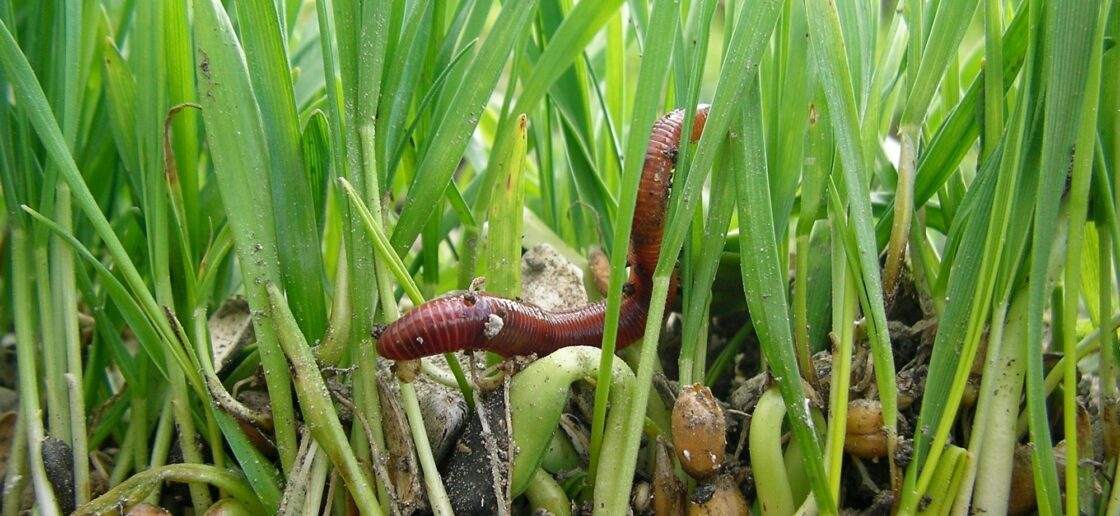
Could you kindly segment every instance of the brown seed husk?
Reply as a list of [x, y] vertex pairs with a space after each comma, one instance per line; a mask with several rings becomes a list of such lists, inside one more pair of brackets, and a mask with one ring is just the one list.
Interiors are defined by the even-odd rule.
[[884, 457], [888, 454], [887, 437], [884, 431], [884, 423], [881, 404], [878, 400], [860, 399], [849, 401], [846, 426], [847, 434], [845, 438], [844, 451], [860, 458], [879, 458]]
[[687, 492], [683, 484], [676, 476], [669, 444], [658, 436], [656, 449], [653, 485], [653, 511], [656, 516], [671, 516], [683, 514]]
[[882, 408], [880, 402], [876, 400], [862, 399], [857, 399], [849, 402], [848, 407], [848, 415], [846, 427], [849, 434], [861, 434], [880, 433], [884, 426], [883, 421]]
[[594, 284], [600, 295], [606, 295], [609, 291], [611, 265], [609, 259], [603, 251], [597, 247], [592, 247], [589, 252], [588, 259], [588, 268]]
[[848, 434], [845, 439], [844, 447], [844, 451], [860, 458], [878, 458], [885, 457], [888, 453], [886, 433], [879, 432], [872, 434]]
[[685, 388], [677, 399], [672, 414], [672, 428], [674, 445], [678, 459], [686, 472], [693, 477], [699, 479], [706, 479], [718, 472], [724, 460], [726, 444], [726, 422], [721, 409], [708, 388], [699, 383]]
[[697, 486], [697, 493], [703, 492], [703, 499], [699, 500], [694, 496], [689, 505], [688, 514], [692, 516], [746, 516], [751, 514], [750, 510], [742, 493], [730, 475], [720, 475], [710, 486], [710, 490], [702, 486]]
[[1030, 453], [1028, 445], [1019, 445], [1015, 451], [1008, 502], [1008, 515], [1015, 515], [1027, 514], [1033, 511], [1036, 505], [1036, 501]]

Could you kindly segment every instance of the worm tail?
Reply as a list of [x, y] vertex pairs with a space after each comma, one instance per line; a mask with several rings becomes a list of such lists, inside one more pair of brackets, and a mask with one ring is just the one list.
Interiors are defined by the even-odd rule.
[[[651, 279], [656, 267], [661, 245], [673, 172], [680, 144], [685, 111], [678, 109], [661, 118], [653, 127], [645, 158], [631, 234], [631, 267], [637, 270], [638, 275]], [[704, 130], [710, 106], [702, 105], [696, 111], [690, 141], [696, 141]]]

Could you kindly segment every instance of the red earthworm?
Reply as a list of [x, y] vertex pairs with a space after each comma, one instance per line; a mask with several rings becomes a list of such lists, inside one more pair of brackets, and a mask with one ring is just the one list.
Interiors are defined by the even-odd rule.
[[[605, 301], [563, 311], [550, 312], [528, 303], [480, 292], [454, 293], [425, 303], [388, 325], [373, 330], [379, 355], [394, 360], [408, 360], [457, 350], [487, 350], [506, 357], [532, 354], [545, 355], [563, 347], [579, 345], [599, 346], [602, 340], [606, 306]], [[666, 115], [654, 124], [645, 157], [633, 222], [629, 252], [630, 274], [623, 293], [617, 343], [622, 348], [640, 339], [644, 332], [652, 287], [652, 279], [660, 251], [670, 186], [679, 146], [684, 116], [684, 110], [676, 110]], [[708, 117], [708, 105], [697, 107], [690, 141], [697, 141]], [[671, 302], [675, 293], [676, 277], [674, 272], [667, 302]]]

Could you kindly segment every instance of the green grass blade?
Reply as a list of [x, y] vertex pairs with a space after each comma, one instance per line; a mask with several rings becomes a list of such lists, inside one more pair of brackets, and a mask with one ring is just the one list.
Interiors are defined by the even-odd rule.
[[[265, 283], [278, 283], [280, 279], [273, 213], [268, 177], [269, 161], [266, 155], [267, 146], [244, 58], [224, 8], [214, 0], [195, 0], [194, 7], [199, 60], [198, 79], [202, 90], [203, 117], [221, 195], [235, 239], [245, 289], [251, 308], [263, 311], [269, 306]], [[295, 421], [287, 363], [277, 341], [273, 323], [255, 319], [254, 324], [274, 416], [277, 444], [284, 471], [291, 471], [298, 445], [295, 432]]]
[[822, 448], [804, 393], [791, 331], [789, 308], [787, 302], [787, 279], [779, 257], [772, 210], [768, 168], [766, 163], [760, 99], [757, 82], [748, 90], [741, 118], [733, 129], [734, 133], [743, 135], [742, 145], [733, 145], [732, 163], [741, 232], [740, 237], [741, 273], [755, 331], [786, 406], [795, 438], [803, 453], [804, 463], [819, 510], [825, 514], [834, 514], [837, 509], [825, 473]]
[[[81, 504], [90, 499], [90, 480], [86, 420], [81, 414], [86, 405], [83, 390], [75, 387], [83, 383], [83, 369], [78, 314], [70, 308], [79, 304], [75, 278], [75, 258], [70, 247], [54, 239], [50, 247], [51, 302], [54, 306], [54, 320], [46, 323], [58, 327], [59, 339], [55, 342], [44, 342], [43, 351], [57, 349], [60, 359], [53, 364], [44, 357], [46, 363], [48, 395], [52, 384], [58, 385], [64, 404], [47, 406], [48, 414], [62, 413], [61, 425], [51, 427], [51, 434], [61, 439], [71, 447], [74, 503]], [[62, 31], [62, 37], [54, 38], [55, 48], [53, 52], [59, 72], [55, 77], [55, 91], [61, 94], [55, 98], [56, 111], [61, 111], [60, 117], [64, 135], [71, 150], [76, 149], [80, 117], [80, 99], [85, 86], [83, 77], [86, 73], [81, 67], [84, 41], [82, 28], [87, 19], [96, 20], [94, 9], [84, 9], [80, 1], [70, 0], [59, 6], [56, 15], [60, 18], [53, 24], [56, 31]], [[55, 216], [64, 229], [73, 229], [74, 221], [70, 188], [61, 183], [56, 190], [57, 203]], [[54, 369], [58, 371], [57, 383], [49, 375]]]
[[[125, 321], [136, 336], [137, 340], [159, 370], [162, 376], [167, 377], [166, 361], [164, 352], [154, 328], [145, 318], [140, 306], [128, 293], [124, 286], [112, 275], [111, 271], [93, 256], [86, 247], [71, 234], [53, 221], [25, 205], [24, 210], [35, 220], [44, 226], [66, 243], [94, 268], [102, 282], [102, 286], [113, 300]], [[138, 378], [135, 372], [125, 371], [131, 373], [124, 376], [133, 384], [137, 383]]]
[[[172, 147], [177, 165], [177, 174], [182, 198], [184, 218], [182, 222], [190, 236], [190, 255], [197, 256], [205, 242], [208, 228], [201, 217], [199, 165], [200, 149], [200, 113], [194, 110], [186, 110], [178, 113], [172, 121]], [[189, 16], [189, 1], [179, 0], [170, 3], [164, 19], [166, 27], [165, 58], [167, 73], [168, 100], [170, 105], [175, 106], [185, 103], [197, 103], [198, 99], [194, 68], [194, 51]]]
[[995, 66], [996, 63], [1003, 64], [1003, 2], [996, 0], [985, 0], [984, 8], [985, 37], [984, 41], [985, 61], [994, 65], [985, 66], [983, 78], [984, 83], [984, 114], [983, 141], [987, 143], [984, 147], [984, 157], [990, 155], [994, 142], [998, 141], [1003, 130], [1005, 102], [1002, 93], [1004, 81], [1002, 66]]
[[166, 86], [163, 80], [163, 3], [140, 3], [136, 8], [137, 26], [134, 36], [135, 47], [128, 56], [133, 68], [137, 85], [135, 117], [132, 121], [132, 129], [136, 132], [139, 154], [140, 190], [135, 193], [144, 198], [144, 223], [147, 266], [156, 300], [162, 305], [171, 306], [172, 295], [169, 281], [170, 271], [169, 267], [168, 204], [166, 200], [166, 183], [159, 173], [163, 168], [161, 129], [166, 112]]
[[[638, 78], [625, 154], [632, 157], [624, 162], [617, 216], [613, 238], [613, 242], [628, 242], [637, 199], [637, 192], [645, 147], [652, 131], [652, 126], [669, 70], [672, 47], [668, 37], [646, 37]], [[626, 256], [622, 253], [613, 253], [610, 260], [611, 268], [610, 284], [607, 298], [600, 370], [595, 397], [595, 410], [592, 421], [591, 448], [591, 473], [598, 471], [598, 462], [603, 441], [610, 387], [610, 377], [617, 340], [623, 283], [626, 277], [625, 268]], [[654, 34], [674, 33], [678, 15], [671, 10], [676, 7], [670, 2], [660, 1], [655, 4], [650, 21]], [[646, 412], [644, 401], [632, 410], [633, 417]], [[648, 392], [639, 378], [638, 396], [647, 396]], [[623, 455], [623, 461], [636, 457], [636, 449], [633, 455]], [[623, 471], [632, 471], [629, 464], [623, 464]], [[612, 499], [625, 495], [611, 494]], [[636, 440], [637, 436], [631, 435], [629, 440]]]
[[[434, 62], [429, 62], [430, 69], [446, 68], [453, 54], [461, 52], [474, 43], [483, 39], [483, 35], [490, 22], [490, 11], [494, 2], [490, 0], [475, 0], [468, 2], [462, 2], [457, 10], [455, 21], [443, 35], [444, 40]], [[467, 68], [456, 68], [446, 80], [446, 86], [440, 89], [433, 115], [427, 122], [429, 129], [442, 118], [455, 94], [464, 82], [464, 78], [469, 71]], [[446, 7], [440, 2], [436, 2], [435, 20], [445, 19]], [[433, 31], [433, 39], [438, 38], [438, 31]]]
[[552, 37], [539, 59], [534, 65], [533, 70], [525, 82], [523, 90], [516, 103], [513, 113], [527, 112], [531, 107], [535, 106], [558, 78], [582, 53], [587, 45], [612, 16], [622, 3], [622, 0], [609, 0], [600, 2], [579, 2], [567, 15]]
[[[16, 311], [14, 324], [17, 335], [17, 366], [20, 373], [20, 392], [24, 394], [19, 397], [21, 414], [42, 414], [39, 398], [39, 376], [36, 365], [37, 350], [35, 344], [32, 316], [30, 309]], [[45, 435], [41, 417], [20, 418], [21, 425], [25, 428], [32, 483], [34, 490], [37, 510], [49, 515], [60, 513], [55, 492], [49, 480], [42, 457], [42, 441]], [[16, 227], [11, 230], [12, 273], [24, 277], [30, 274], [30, 256], [23, 227]], [[29, 307], [33, 306], [30, 281], [13, 285], [13, 303], [18, 306]], [[10, 42], [10, 34], [1, 20], [0, 28]]]
[[384, 233], [382, 225], [376, 221], [372, 214], [360, 201], [359, 195], [349, 183], [344, 178], [340, 178], [339, 183], [349, 198], [375, 246], [379, 257], [383, 260], [385, 268], [392, 272], [398, 283], [404, 290], [409, 299], [417, 306], [425, 301], [424, 297], [410, 275], [407, 268], [399, 256], [395, 256], [388, 238]]
[[878, 265], [878, 257], [870, 204], [870, 196], [866, 179], [867, 163], [862, 152], [859, 122], [852, 83], [846, 57], [842, 52], [830, 52], [829, 49], [843, 49], [844, 45], [834, 4], [827, 2], [815, 0], [807, 3], [810, 33], [821, 37], [811, 38], [811, 47], [828, 103], [831, 122], [842, 165], [843, 188], [846, 192], [858, 249], [858, 265], [865, 289], [861, 296], [868, 304], [862, 307], [866, 315], [875, 363], [875, 374], [883, 409], [884, 421], [890, 432], [888, 440], [893, 442], [898, 413], [896, 395], [894, 366], [883, 303], [883, 294]]
[[[982, 101], [984, 80], [982, 76], [973, 82], [961, 100], [939, 127], [924, 150], [918, 158], [914, 190], [914, 206], [924, 206], [958, 168], [959, 164], [973, 146], [980, 130], [975, 111]], [[1027, 51], [1028, 28], [1026, 9], [1020, 9], [1004, 33], [1002, 41], [1003, 53], [1003, 66], [1001, 71], [1005, 91], [1010, 88], [1023, 64]], [[877, 238], [880, 243], [886, 242], [893, 219], [893, 210], [888, 210], [877, 226]], [[999, 142], [985, 140], [984, 145], [986, 157]]]
[[[87, 216], [123, 274], [132, 294], [140, 300], [147, 316], [159, 330], [162, 339], [167, 343], [175, 343], [171, 329], [133, 262], [105, 216], [100, 209], [81, 176], [71, 154], [66, 147], [61, 131], [53, 117], [42, 89], [25, 57], [20, 50], [4, 23], [0, 21], [0, 63], [25, 114], [39, 136], [50, 157], [57, 165], [62, 177], [71, 188], [77, 205]], [[185, 371], [197, 394], [203, 392], [201, 379], [179, 346], [170, 345], [176, 361]]]
[[785, 45], [785, 60], [779, 64], [784, 70], [779, 103], [776, 130], [772, 138], [778, 151], [772, 162], [770, 183], [773, 190], [774, 221], [776, 230], [784, 232], [788, 225], [788, 220], [795, 201], [802, 164], [805, 160], [804, 151], [809, 122], [812, 115], [812, 97], [815, 93], [816, 78], [809, 61], [809, 41], [804, 36], [808, 29], [804, 2], [791, 2], [787, 8], [789, 28]]
[[[131, 188], [137, 194], [143, 191], [140, 179], [139, 147], [136, 138], [136, 134], [132, 127], [135, 116], [136, 82], [128, 64], [112, 41], [106, 39], [104, 52], [105, 66], [105, 85], [110, 117], [109, 129], [112, 131], [114, 140]], [[140, 200], [143, 207], [142, 196]]]
[[[580, 186], [581, 199], [593, 206], [600, 215], [600, 227], [607, 232], [612, 227], [608, 217], [615, 212], [615, 202], [607, 192], [600, 174], [594, 173], [596, 160], [594, 153], [583, 135], [590, 129], [586, 122], [580, 123], [587, 117], [584, 89], [573, 72], [565, 74], [581, 54], [588, 43], [621, 4], [621, 0], [611, 0], [602, 2], [582, 2], [576, 5], [555, 30], [525, 81], [511, 113], [515, 115], [530, 112], [550, 90], [563, 114], [562, 121], [565, 138], [569, 145], [573, 174]], [[491, 193], [498, 176], [497, 161], [491, 160], [484, 175], [480, 194], [473, 205], [475, 213], [481, 213], [488, 209]], [[509, 151], [508, 146], [517, 124], [515, 117], [504, 117], [499, 125], [491, 155], [503, 156]]]
[[248, 488], [242, 475], [209, 465], [187, 464], [172, 464], [158, 467], [132, 477], [111, 489], [74, 514], [80, 516], [118, 511], [123, 507], [135, 505], [158, 491], [159, 487], [166, 482], [177, 482], [195, 484], [209, 484], [226, 493], [243, 505], [242, 510], [251, 513], [258, 513], [266, 509]]
[[305, 165], [291, 77], [280, 18], [273, 0], [252, 0], [238, 3], [237, 15], [254, 97], [260, 109], [260, 122], [264, 131], [273, 204], [282, 208], [274, 212], [276, 239], [284, 288], [292, 310], [308, 338], [313, 341], [322, 337], [326, 330], [325, 294], [322, 283], [323, 265], [311, 187]]
[[415, 114], [412, 120], [400, 136], [388, 162], [386, 184], [391, 184], [405, 153], [406, 145], [424, 119], [434, 107], [434, 101], [438, 98], [443, 86], [451, 74], [459, 69], [457, 65], [467, 57], [469, 52], [476, 44], [478, 40], [471, 40], [461, 51], [454, 55], [449, 63], [432, 82], [429, 89], [414, 109]]
[[[605, 240], [605, 236], [612, 233], [616, 224], [611, 220], [617, 212], [617, 200], [608, 189], [607, 182], [610, 178], [603, 177], [602, 171], [597, 170], [593, 153], [589, 147], [589, 142], [581, 130], [574, 126], [571, 119], [561, 113], [560, 117], [561, 133], [567, 146], [566, 153], [572, 170], [570, 176], [554, 175], [556, 181], [571, 180], [575, 187], [573, 193], [582, 203], [586, 203], [593, 214], [597, 216], [595, 222], [598, 226], [600, 234], [604, 235], [603, 245], [608, 252], [615, 250], [612, 240]], [[579, 238], [583, 228], [575, 220], [577, 241], [589, 241], [598, 243], [595, 238]]]
[[928, 38], [925, 42], [920, 63], [908, 63], [908, 68], [917, 70], [911, 77], [910, 92], [899, 125], [917, 127], [922, 123], [927, 114], [934, 95], [953, 57], [959, 51], [961, 42], [977, 7], [977, 2], [966, 0], [942, 0], [936, 4], [936, 9]]
[[494, 29], [482, 44], [469, 70], [469, 76], [455, 93], [446, 112], [439, 122], [431, 137], [429, 149], [417, 166], [417, 174], [410, 187], [400, 216], [391, 238], [394, 249], [402, 255], [414, 241], [438, 205], [466, 145], [481, 116], [480, 108], [494, 88], [514, 44], [524, 32], [536, 5], [535, 0], [506, 4], [495, 23]]
[[304, 126], [301, 138], [303, 152], [304, 166], [307, 172], [310, 189], [310, 200], [313, 206], [316, 226], [319, 230], [318, 235], [322, 235], [323, 226], [325, 222], [327, 191], [330, 175], [330, 160], [331, 156], [327, 117], [320, 111], [315, 111]]
[[399, 147], [409, 137], [404, 126], [415, 93], [422, 90], [420, 75], [425, 61], [424, 57], [433, 22], [433, 1], [424, 0], [415, 4], [402, 30], [402, 37], [392, 52], [404, 54], [404, 58], [394, 59], [387, 66], [383, 87], [384, 95], [376, 124], [377, 156], [382, 162], [379, 167], [379, 180], [385, 189], [390, 185], [389, 179], [399, 160]]
[[673, 193], [673, 198], [679, 198], [680, 202], [671, 207], [657, 271], [658, 275], [667, 275], [683, 245], [690, 221], [678, 214], [689, 213], [699, 198], [704, 180], [714, 161], [717, 147], [731, 125], [735, 105], [741, 102], [750, 82], [758, 73], [757, 65], [776, 25], [779, 13], [777, 2], [769, 1], [745, 7], [738, 15], [727, 53], [721, 66], [721, 76], [712, 99], [711, 108], [704, 132], [697, 145], [695, 155], [687, 171], [682, 171], [683, 181], [678, 177]]
[[[359, 31], [354, 24], [362, 18], [359, 4], [353, 1], [317, 0], [316, 7], [320, 45], [326, 86], [327, 108], [331, 141], [331, 163], [334, 176], [348, 178], [364, 194], [367, 182], [362, 169], [361, 138], [357, 121], [358, 67], [356, 47]], [[367, 340], [377, 300], [377, 290], [368, 287], [375, 282], [374, 264], [369, 250], [371, 243], [359, 229], [360, 222], [355, 212], [343, 212], [342, 230], [348, 269], [346, 275], [345, 293], [337, 293], [348, 298], [347, 307], [350, 311], [349, 334], [337, 342], [355, 345]], [[367, 203], [376, 200], [362, 196]]]
[[948, 280], [947, 302], [940, 322], [918, 424], [930, 428], [932, 433], [916, 435], [915, 456], [906, 480], [916, 482], [916, 492], [904, 491], [902, 506], [908, 508], [925, 492], [938, 468], [938, 462], [947, 443], [948, 433], [959, 406], [960, 396], [971, 369], [998, 284], [999, 267], [1006, 264], [1004, 253], [1013, 254], [1014, 247], [1007, 244], [1007, 240], [1015, 240], [1014, 234], [1008, 232], [1018, 229], [1025, 232], [1025, 227], [1009, 227], [1019, 181], [1019, 156], [1022, 146], [1027, 103], [1022, 101], [1013, 117], [1007, 152], [995, 151], [981, 170], [958, 214], [957, 228], [964, 227], [960, 250], [942, 267], [952, 264], [952, 268], [942, 273]]
[[488, 289], [505, 296], [519, 297], [521, 284], [522, 216], [525, 195], [524, 186], [527, 118], [521, 114], [517, 130], [513, 135], [517, 140], [511, 148], [511, 152], [503, 159], [502, 176], [496, 187], [500, 189], [495, 195], [495, 201], [491, 206], [490, 219], [491, 223], [487, 245], [489, 255], [487, 261], [489, 269], [486, 275], [488, 285]]
[[311, 434], [325, 451], [345, 481], [356, 504], [366, 513], [376, 515], [382, 514], [365, 468], [358, 463], [346, 437], [317, 364], [282, 295], [274, 285], [269, 284], [266, 288], [270, 302], [269, 313], [277, 328], [277, 337], [294, 371], [293, 377], [297, 394]]
[[1041, 182], [1037, 199], [1032, 243], [1033, 251], [1030, 265], [1030, 301], [1028, 317], [1027, 399], [1031, 417], [1030, 434], [1035, 446], [1032, 451], [1036, 490], [1041, 514], [1056, 514], [1060, 512], [1060, 499], [1042, 384], [1042, 317], [1047, 296], [1044, 279], [1049, 265], [1049, 249], [1056, 231], [1058, 209], [1069, 166], [1083, 101], [1092, 43], [1093, 25], [1084, 20], [1096, 20], [1099, 2], [1086, 0], [1074, 2], [1048, 2], [1045, 7], [1045, 43], [1041, 50], [1043, 87], [1046, 95], [1043, 140], [1039, 169]]
[[[854, 282], [849, 280], [854, 271], [844, 249], [843, 235], [839, 232], [846, 226], [841, 208], [843, 203], [829, 202], [829, 218], [837, 223], [829, 225], [830, 254], [830, 271], [832, 280], [832, 327], [839, 327], [839, 333], [833, 341], [836, 348], [829, 392], [829, 413], [830, 419], [826, 437], [825, 453], [827, 460], [830, 487], [834, 496], [839, 496], [842, 469], [843, 443], [847, 433], [847, 415], [850, 396], [851, 373], [854, 347], [854, 325], [850, 323], [854, 318], [859, 301]], [[835, 196], [835, 190], [830, 189], [829, 193]]]
[[[731, 218], [735, 212], [734, 203], [734, 190], [730, 188], [721, 188], [712, 195], [711, 205], [708, 214], [708, 223], [703, 232], [699, 263], [695, 263], [690, 288], [694, 293], [685, 307], [685, 313], [694, 315], [685, 318], [682, 333], [682, 346], [678, 361], [681, 386], [694, 384], [693, 378], [702, 378], [702, 373], [693, 370], [703, 357], [695, 356], [692, 350], [701, 339], [706, 339], [707, 335], [702, 335], [705, 319], [702, 315], [709, 309], [714, 294], [712, 288], [717, 273]], [[723, 149], [722, 159], [717, 159], [712, 176], [712, 184], [725, 185], [734, 179], [729, 176], [731, 167], [729, 162], [730, 142]]]
[[[1091, 495], [1093, 481], [1091, 477], [1084, 483], [1079, 475], [1079, 458], [1088, 452], [1091, 456], [1092, 441], [1086, 442], [1084, 432], [1079, 429], [1081, 408], [1077, 396], [1078, 364], [1071, 358], [1077, 356], [1077, 342], [1076, 329], [1082, 295], [1082, 257], [1088, 249], [1085, 234], [1097, 122], [1098, 90], [1100, 83], [1102, 46], [1093, 42], [1090, 48], [1089, 68], [1086, 75], [1085, 92], [1073, 148], [1082, 150], [1074, 153], [1070, 168], [1069, 206], [1070, 210], [1066, 264], [1064, 274], [1064, 299], [1060, 316], [1063, 323], [1060, 330], [1063, 357], [1072, 357], [1063, 362], [1063, 431], [1067, 448], [1067, 466], [1065, 472], [1067, 513], [1082, 512], [1091, 513], [1094, 501]], [[1092, 41], [1103, 41], [1104, 17], [1098, 17]], [[1053, 306], [1052, 311], [1057, 318], [1058, 308]]]
[[[719, 262], [732, 212], [730, 188], [710, 199], [722, 199], [722, 205], [717, 207], [713, 201], [709, 212], [712, 219], [706, 228], [703, 203], [695, 205], [690, 222], [692, 237], [687, 240], [683, 252], [681, 273], [686, 284], [690, 282], [696, 287], [683, 289], [681, 302], [685, 309], [683, 318], [688, 327], [683, 335], [681, 351], [678, 356], [678, 363], [683, 367], [679, 372], [679, 385], [691, 385], [694, 378], [705, 378], [708, 342], [700, 335], [707, 332], [713, 292], [711, 288]], [[707, 60], [710, 36], [717, 2], [706, 0], [690, 6], [685, 25], [678, 34], [677, 49], [679, 58], [675, 60], [675, 85], [685, 85], [674, 89], [678, 106], [695, 106], [701, 103], [699, 99], [703, 74]], [[676, 167], [681, 171], [691, 170], [692, 145], [682, 145], [678, 151]], [[695, 113], [686, 111], [680, 134], [691, 134], [695, 121]], [[714, 179], [712, 184], [721, 184]]]

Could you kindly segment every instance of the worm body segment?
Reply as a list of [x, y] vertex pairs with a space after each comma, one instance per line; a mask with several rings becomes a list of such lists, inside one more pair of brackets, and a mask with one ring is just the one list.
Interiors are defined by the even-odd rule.
[[[532, 304], [485, 293], [467, 292], [454, 294], [432, 300], [410, 311], [397, 321], [374, 331], [379, 355], [394, 360], [405, 360], [460, 350], [487, 350], [506, 357], [531, 354], [546, 355], [563, 347], [580, 345], [599, 346], [602, 340], [606, 307], [605, 301], [569, 310], [548, 312]], [[654, 124], [645, 157], [632, 227], [629, 253], [630, 275], [624, 289], [617, 344], [620, 349], [640, 339], [644, 332], [652, 288], [653, 276], [660, 252], [670, 188], [685, 115], [684, 110], [676, 110], [664, 116]], [[708, 115], [708, 105], [697, 107], [690, 141], [696, 141], [702, 132]], [[672, 302], [676, 281], [675, 272], [667, 301]]]

